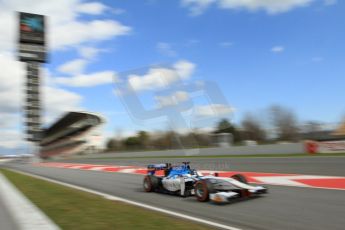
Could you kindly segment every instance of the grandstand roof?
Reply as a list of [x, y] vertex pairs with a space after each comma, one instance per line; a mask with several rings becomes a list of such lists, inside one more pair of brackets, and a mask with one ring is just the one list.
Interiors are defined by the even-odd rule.
[[86, 112], [69, 112], [66, 114], [58, 120], [52, 125], [44, 131], [44, 137], [47, 137], [65, 129], [76, 123], [76, 122], [88, 119], [92, 119], [93, 120], [98, 122], [96, 123], [102, 123], [103, 119], [98, 115], [92, 113]]

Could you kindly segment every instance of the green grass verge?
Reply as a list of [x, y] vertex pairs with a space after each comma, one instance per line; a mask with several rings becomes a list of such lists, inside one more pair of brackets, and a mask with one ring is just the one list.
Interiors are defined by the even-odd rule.
[[164, 155], [158, 156], [141, 156], [129, 157], [131, 156], [118, 157], [114, 156], [110, 157], [96, 157], [88, 158], [89, 157], [82, 158], [85, 159], [147, 159], [168, 158], [251, 158], [256, 157], [254, 158], [267, 157], [315, 157], [322, 156], [320, 157], [335, 156], [345, 156], [345, 153], [340, 153], [320, 154], [312, 154], [300, 153], [296, 153], [294, 154], [263, 154], [233, 155], [207, 155], [201, 156], [197, 155], [191, 156], [182, 155], [178, 156], [168, 156]]
[[120, 202], [107, 200], [98, 196], [35, 178], [4, 169], [0, 169], [0, 171], [24, 194], [37, 206], [44, 212], [59, 226], [63, 229], [118, 229], [125, 230], [148, 229], [185, 230], [195, 229], [204, 230], [211, 228], [208, 226], [200, 225], [195, 223], [172, 217], [156, 212], [137, 207]]

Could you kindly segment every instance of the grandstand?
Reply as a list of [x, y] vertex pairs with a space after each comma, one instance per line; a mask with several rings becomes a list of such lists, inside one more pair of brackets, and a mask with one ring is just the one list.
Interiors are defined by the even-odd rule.
[[65, 157], [74, 154], [81, 154], [94, 153], [100, 151], [102, 139], [99, 130], [100, 125], [104, 123], [104, 119], [98, 115], [86, 112], [69, 112], [62, 117], [48, 128], [43, 131], [43, 137], [40, 143], [41, 148], [40, 155], [43, 158], [56, 157], [54, 156]]

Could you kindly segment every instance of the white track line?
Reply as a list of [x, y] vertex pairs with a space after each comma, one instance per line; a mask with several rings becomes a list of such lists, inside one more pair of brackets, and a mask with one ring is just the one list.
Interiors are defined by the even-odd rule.
[[226, 225], [221, 224], [216, 222], [206, 220], [191, 216], [184, 214], [153, 206], [138, 202], [133, 201], [123, 198], [105, 193], [90, 189], [75, 185], [63, 182], [53, 179], [48, 178], [25, 172], [19, 171], [20, 170], [9, 169], [11, 170], [22, 174], [40, 179], [47, 181], [76, 189], [104, 197], [106, 199], [112, 200], [119, 201], [126, 203], [144, 208], [155, 211], [170, 215], [181, 218], [197, 222], [211, 226], [224, 229], [231, 230], [242, 230], [242, 229]]

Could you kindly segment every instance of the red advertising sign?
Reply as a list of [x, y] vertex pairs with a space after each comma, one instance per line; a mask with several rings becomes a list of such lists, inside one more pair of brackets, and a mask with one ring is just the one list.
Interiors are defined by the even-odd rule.
[[330, 153], [345, 152], [345, 140], [341, 141], [325, 141], [321, 142], [311, 141], [306, 141], [305, 144], [305, 150], [306, 152], [311, 154], [320, 153]]

